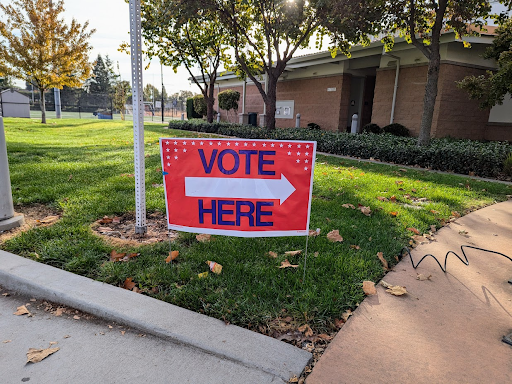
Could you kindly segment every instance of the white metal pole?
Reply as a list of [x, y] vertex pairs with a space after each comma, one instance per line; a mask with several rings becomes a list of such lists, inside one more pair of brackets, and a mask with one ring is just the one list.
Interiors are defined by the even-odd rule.
[[61, 117], [61, 104], [60, 89], [56, 88], [54, 88], [54, 100], [56, 117], [58, 119], [62, 118]]
[[133, 117], [134, 145], [135, 190], [136, 220], [135, 233], [139, 234], [143, 234], [147, 232], [146, 213], [145, 186], [145, 167], [144, 144], [144, 116], [143, 93], [142, 64], [141, 25], [141, 11], [140, 0], [129, 0], [130, 12], [130, 22], [131, 56], [132, 90]]

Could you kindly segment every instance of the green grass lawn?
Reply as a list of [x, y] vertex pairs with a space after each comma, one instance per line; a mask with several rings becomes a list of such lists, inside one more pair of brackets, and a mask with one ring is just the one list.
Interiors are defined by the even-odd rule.
[[[146, 294], [241, 326], [255, 328], [281, 316], [292, 316], [300, 324], [307, 323], [319, 333], [330, 328], [334, 319], [363, 300], [362, 281], [378, 281], [385, 274], [376, 253], [382, 252], [390, 265], [395, 264], [401, 248], [409, 243], [412, 227], [427, 233], [433, 224], [438, 227], [455, 212], [464, 213], [505, 199], [512, 191], [510, 186], [420, 170], [404, 170], [399, 167], [353, 161], [317, 155], [310, 225], [312, 229], [321, 228], [320, 236], [309, 238], [306, 273], [303, 281], [304, 255], [285, 256], [284, 251], [305, 249], [306, 238], [240, 238], [216, 236], [214, 242], [198, 243], [194, 234], [182, 233], [172, 248], [180, 251], [178, 262], [170, 266], [164, 260], [170, 250], [167, 242], [116, 251], [140, 252], [140, 256], [124, 263], [108, 263], [112, 246], [92, 234], [90, 224], [106, 215], [113, 216], [134, 210], [134, 179], [122, 175], [133, 173], [133, 134], [131, 122], [111, 121], [50, 120], [47, 126], [31, 120], [5, 118], [5, 127], [15, 205], [46, 204], [62, 212], [62, 220], [51, 226], [35, 228], [0, 245], [5, 250], [118, 286], [130, 276]], [[145, 123], [147, 212], [165, 211], [163, 187], [151, 187], [162, 182], [158, 137], [196, 137], [195, 133], [163, 129], [161, 124]], [[207, 271], [206, 260], [213, 260], [223, 265], [222, 274], [200, 279], [197, 274]], [[341, 243], [328, 242], [325, 234], [337, 228], [345, 240]], [[366, 216], [358, 209], [344, 208], [343, 203], [371, 207], [371, 216]], [[295, 269], [278, 269], [285, 258], [300, 266]], [[269, 250], [278, 253], [278, 258], [268, 257]]]

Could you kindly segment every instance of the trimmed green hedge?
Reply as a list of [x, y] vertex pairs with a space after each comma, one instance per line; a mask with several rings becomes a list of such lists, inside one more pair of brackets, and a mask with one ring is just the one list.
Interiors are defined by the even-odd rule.
[[505, 142], [483, 142], [467, 140], [457, 140], [448, 138], [438, 139], [432, 139], [430, 145], [425, 147], [417, 147], [417, 138], [394, 136], [390, 134], [380, 134], [364, 133], [358, 135], [300, 128], [293, 128], [269, 130], [265, 128], [237, 124], [221, 123], [214, 123], [210, 124], [200, 121], [171, 121], [168, 128], [219, 134], [229, 136], [251, 139], [300, 140], [310, 140], [317, 141], [317, 150], [323, 152], [367, 159], [372, 158], [381, 161], [412, 166], [416, 165], [421, 167], [464, 174], [473, 174], [485, 177], [496, 177], [503, 172], [504, 161], [512, 151], [512, 146]]

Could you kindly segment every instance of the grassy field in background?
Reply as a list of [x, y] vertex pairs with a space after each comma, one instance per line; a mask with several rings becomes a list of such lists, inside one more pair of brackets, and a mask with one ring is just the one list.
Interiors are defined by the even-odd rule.
[[[42, 203], [62, 212], [62, 219], [52, 226], [35, 228], [0, 245], [2, 249], [85, 276], [119, 286], [130, 276], [147, 295], [246, 327], [254, 328], [280, 316], [290, 316], [320, 332], [330, 327], [337, 317], [363, 300], [362, 281], [367, 280], [377, 281], [385, 274], [376, 253], [382, 252], [390, 265], [395, 264], [401, 248], [409, 244], [413, 227], [426, 234], [432, 224], [438, 227], [456, 212], [461, 214], [505, 199], [512, 191], [510, 186], [420, 170], [405, 170], [399, 167], [318, 156], [315, 171], [310, 225], [312, 229], [321, 228], [320, 236], [309, 238], [306, 274], [303, 282], [303, 256], [285, 256], [284, 251], [305, 249], [305, 238], [242, 238], [215, 236], [215, 242], [198, 243], [194, 234], [182, 233], [172, 248], [181, 251], [177, 263], [172, 266], [164, 262], [169, 250], [168, 242], [123, 249], [116, 247], [117, 251], [140, 252], [140, 256], [125, 263], [108, 262], [113, 247], [92, 233], [89, 225], [103, 216], [118, 216], [134, 210], [134, 179], [124, 175], [133, 173], [133, 135], [131, 122], [97, 120], [50, 120], [46, 126], [32, 120], [5, 118], [5, 128], [15, 206]], [[211, 135], [163, 129], [161, 124], [145, 123], [145, 134], [147, 210], [165, 212], [163, 187], [151, 186], [162, 182], [158, 137], [207, 137]], [[200, 279], [197, 274], [207, 271], [206, 260], [213, 260], [223, 265], [222, 274]], [[328, 242], [325, 234], [337, 228], [345, 240], [341, 243]], [[344, 208], [343, 204], [370, 206], [372, 213], [367, 217], [359, 209]], [[295, 269], [278, 269], [285, 258], [300, 266]], [[280, 255], [275, 259], [268, 256], [270, 250]]]

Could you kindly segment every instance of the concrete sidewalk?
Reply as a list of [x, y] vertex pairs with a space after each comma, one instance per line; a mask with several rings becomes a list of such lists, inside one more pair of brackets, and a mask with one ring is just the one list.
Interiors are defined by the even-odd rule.
[[[383, 278], [388, 283], [407, 287], [409, 294], [400, 297], [392, 296], [379, 284], [376, 295], [367, 297], [337, 335], [306, 380], [307, 384], [352, 383], [476, 383], [512, 383], [512, 347], [502, 342], [502, 337], [512, 332], [512, 285], [508, 282], [512, 277], [512, 262], [505, 257], [487, 252], [464, 248], [470, 264], [465, 266], [453, 255], [448, 256], [447, 273], [443, 273], [432, 258], [426, 258], [415, 271], [408, 256]], [[420, 245], [411, 253], [415, 263], [428, 253], [435, 255], [444, 266], [445, 253], [452, 250], [462, 257], [461, 246], [465, 244], [502, 253], [512, 258], [512, 199], [471, 213], [441, 229], [435, 234], [436, 242]], [[421, 281], [417, 279], [417, 273], [433, 277], [429, 280]]]
[[[65, 305], [93, 315], [99, 318], [125, 325], [158, 338], [159, 342], [168, 342], [167, 347], [176, 351], [177, 361], [191, 368], [186, 371], [180, 370], [178, 375], [172, 378], [168, 375], [159, 382], [172, 383], [197, 382], [220, 383], [273, 383], [284, 382], [295, 375], [299, 376], [311, 358], [310, 353], [275, 339], [232, 325], [227, 325], [223, 322], [146, 296], [102, 283], [5, 252], [0, 250], [0, 285], [5, 289], [21, 293], [30, 298], [42, 299]], [[3, 339], [10, 325], [9, 318], [19, 318], [11, 314], [17, 309], [16, 308], [5, 309], [0, 317], [0, 331]], [[86, 383], [88, 366], [83, 364], [75, 369], [84, 369], [83, 378]], [[84, 351], [84, 361], [94, 356]], [[109, 358], [113, 365], [119, 357], [114, 355]], [[44, 337], [45, 331], [43, 325], [39, 334]], [[39, 347], [35, 345], [26, 345], [27, 350], [31, 347]], [[190, 366], [191, 362], [195, 362], [198, 366]], [[149, 363], [148, 370], [153, 365]], [[60, 320], [52, 319], [55, 323]], [[7, 300], [1, 296], [0, 300]], [[73, 379], [73, 383], [80, 382]]]

